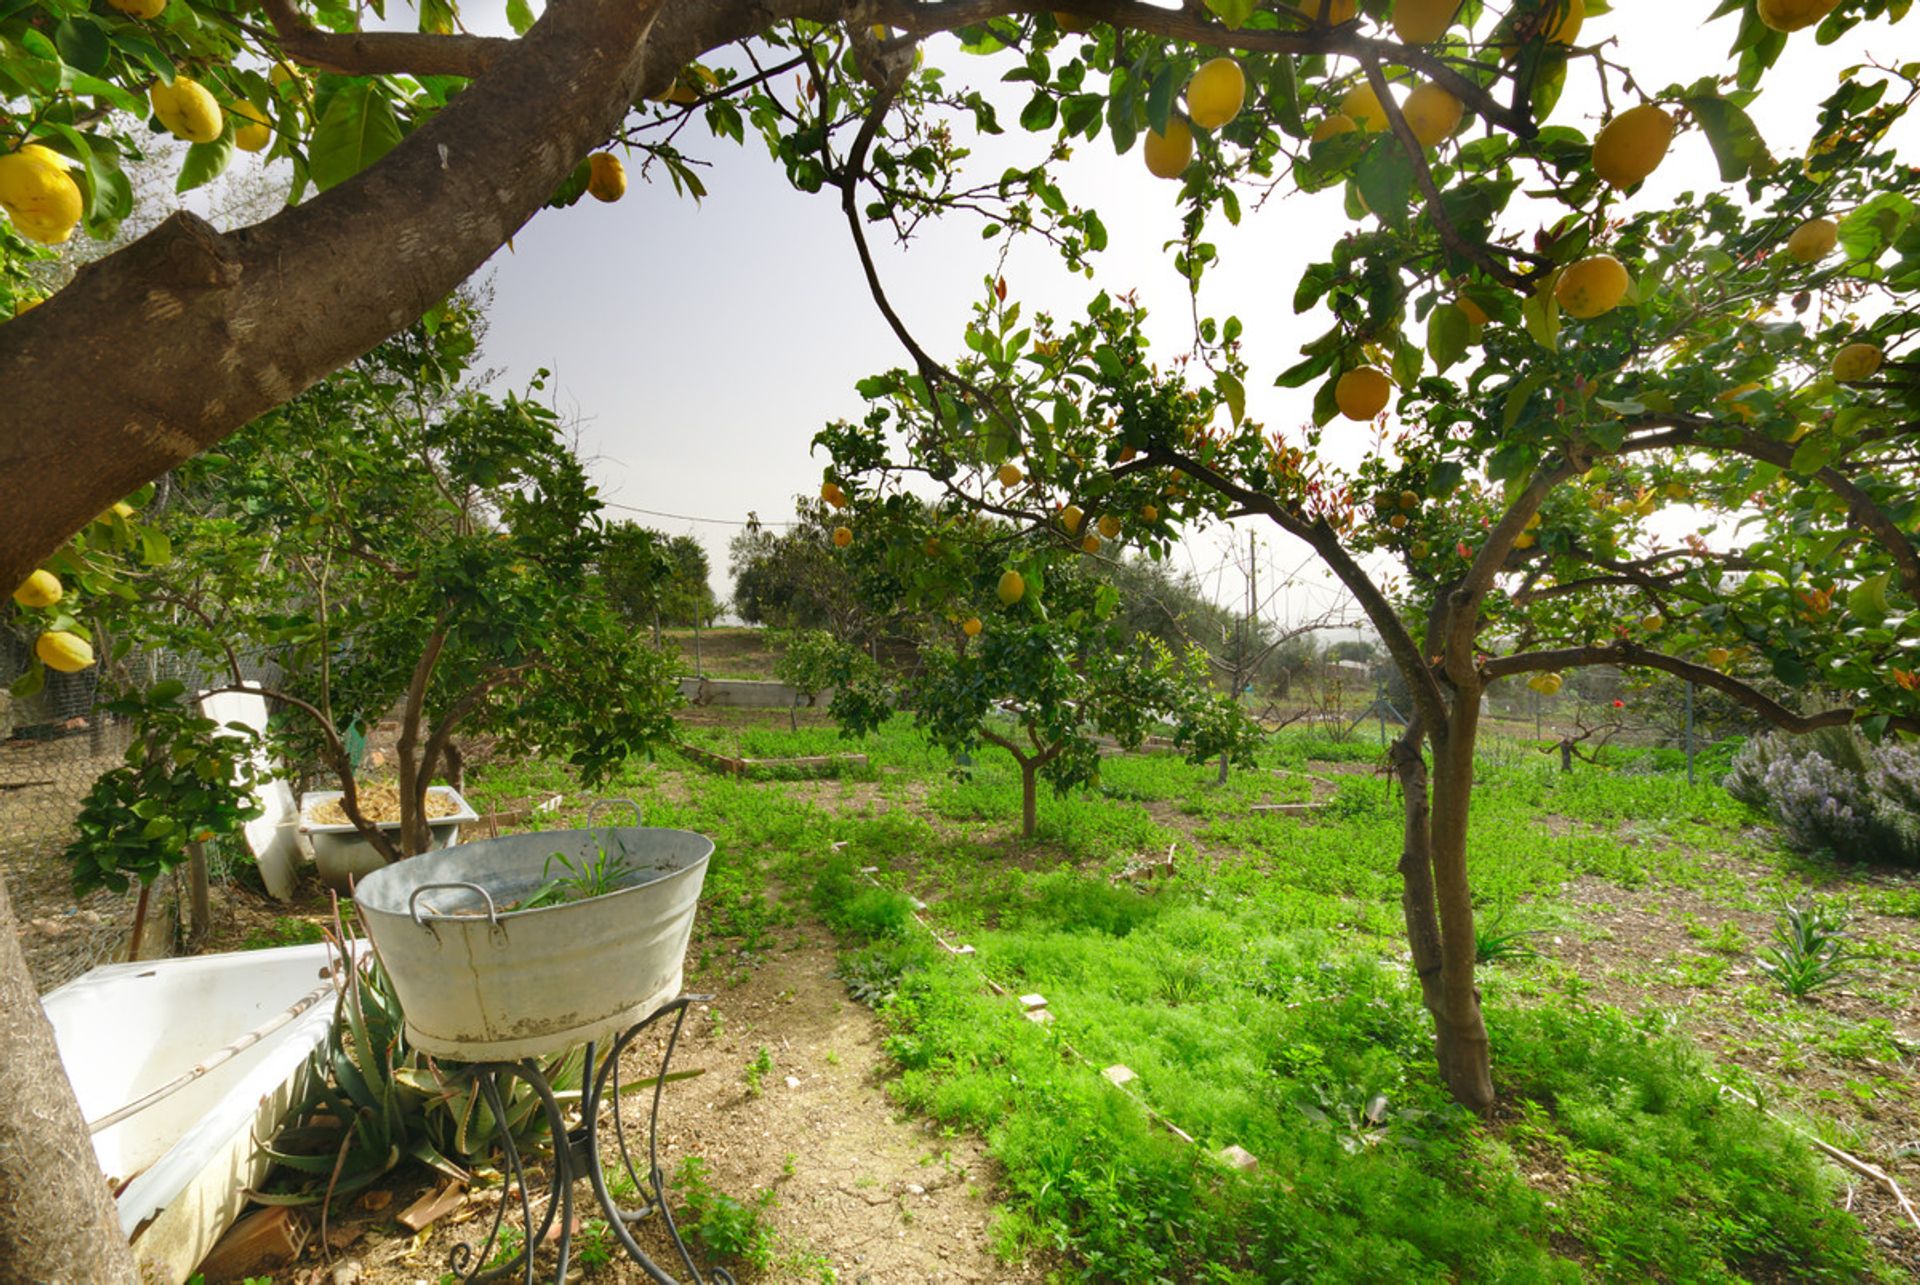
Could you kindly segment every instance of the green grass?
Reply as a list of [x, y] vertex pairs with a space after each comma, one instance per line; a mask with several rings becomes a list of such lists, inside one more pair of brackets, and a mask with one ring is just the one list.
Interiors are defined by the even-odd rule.
[[[980, 1133], [1003, 1168], [996, 1246], [1009, 1259], [1045, 1249], [1070, 1279], [1137, 1281], [1895, 1280], [1833, 1198], [1835, 1175], [1779, 1124], [1719, 1097], [1705, 1055], [1657, 1021], [1636, 1021], [1584, 999], [1589, 984], [1555, 961], [1510, 957], [1481, 970], [1502, 1113], [1490, 1124], [1451, 1106], [1432, 1066], [1430, 1024], [1406, 969], [1398, 900], [1399, 796], [1389, 778], [1309, 765], [1379, 762], [1378, 742], [1284, 734], [1222, 789], [1212, 770], [1160, 754], [1109, 758], [1095, 790], [1061, 799], [1042, 791], [1037, 842], [1018, 845], [1019, 780], [1007, 755], [986, 749], [964, 773], [898, 719], [852, 748], [818, 726], [721, 732], [766, 758], [858, 748], [872, 758], [859, 789], [744, 782], [688, 770], [685, 802], [648, 804], [648, 823], [700, 829], [717, 841], [696, 944], [703, 967], [765, 958], [772, 930], [809, 909], [842, 939], [841, 975], [853, 996], [878, 1008], [901, 1105], [944, 1126]], [[1696, 788], [1647, 754], [1562, 774], [1555, 758], [1507, 741], [1485, 756], [1475, 798], [1470, 844], [1481, 922], [1503, 929], [1562, 928], [1561, 890], [1584, 875], [1633, 888], [1685, 888], [1728, 907], [1772, 909], [1801, 872], [1745, 835], [1752, 819], [1703, 772]], [[1798, 1015], [1797, 1047], [1861, 1066], [1856, 1097], [1892, 1092], [1871, 1067], [1903, 1052], [1890, 1027]], [[1709, 920], [1694, 935], [1708, 953], [1687, 961], [1686, 984], [1726, 993], [1738, 935]], [[1200, 1141], [1181, 1144], [1096, 1073], [1114, 1061], [1134, 1069], [1138, 1094]], [[1132, 858], [1157, 859], [1174, 844], [1178, 871], [1144, 892], [1110, 879]], [[1041, 1028], [984, 985], [982, 971], [1013, 994], [1040, 991], [1057, 1020]], [[945, 954], [912, 921], [912, 893], [946, 936], [977, 948], [969, 959]], [[1252, 1175], [1228, 1174], [1205, 1155], [1233, 1143], [1260, 1159]], [[1255, 802], [1331, 801], [1308, 819], [1252, 812]], [[1879, 891], [1879, 914], [1914, 914], [1900, 889]], [[636, 791], [664, 769], [636, 767]]]

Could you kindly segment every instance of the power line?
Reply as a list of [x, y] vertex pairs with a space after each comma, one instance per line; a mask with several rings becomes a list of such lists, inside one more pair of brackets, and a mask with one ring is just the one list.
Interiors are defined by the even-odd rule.
[[610, 501], [602, 501], [603, 507], [641, 514], [654, 517], [693, 522], [744, 527], [754, 525], [765, 527], [791, 527], [805, 525], [798, 522], [766, 521], [752, 522], [743, 520], [714, 518], [680, 514], [654, 510]]

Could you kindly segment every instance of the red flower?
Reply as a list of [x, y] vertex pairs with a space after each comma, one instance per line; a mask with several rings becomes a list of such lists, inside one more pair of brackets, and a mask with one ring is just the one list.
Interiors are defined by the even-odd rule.
[[1624, 700], [1617, 699], [1612, 702], [1613, 708], [1620, 709], [1624, 707]]

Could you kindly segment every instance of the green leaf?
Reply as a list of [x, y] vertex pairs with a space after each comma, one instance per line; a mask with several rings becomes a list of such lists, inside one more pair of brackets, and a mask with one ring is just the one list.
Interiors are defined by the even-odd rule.
[[1173, 111], [1173, 101], [1184, 79], [1184, 66], [1176, 62], [1170, 62], [1161, 67], [1149, 90], [1146, 107], [1148, 125], [1157, 133], [1165, 134]]
[[44, 688], [46, 677], [46, 668], [37, 658], [30, 662], [26, 669], [9, 687], [10, 694], [16, 699], [26, 700], [36, 695]]
[[1231, 415], [1233, 424], [1237, 427], [1245, 417], [1245, 391], [1241, 380], [1230, 372], [1222, 371], [1217, 374], [1215, 381], [1216, 386], [1226, 401]]
[[1271, 65], [1268, 82], [1268, 105], [1278, 125], [1288, 134], [1298, 139], [1309, 135], [1301, 115], [1294, 59], [1287, 55], [1276, 55]]
[[373, 81], [363, 81], [346, 85], [331, 97], [319, 122], [315, 126], [309, 151], [311, 177], [316, 187], [324, 191], [354, 175], [382, 158], [401, 140], [402, 130], [392, 107]]
[[93, 22], [84, 18], [70, 16], [61, 20], [54, 29], [54, 43], [65, 63], [76, 70], [92, 75], [98, 75], [106, 68], [111, 51], [110, 40], [106, 33]]
[[1535, 294], [1522, 301], [1522, 315], [1524, 324], [1530, 336], [1541, 346], [1551, 351], [1557, 349], [1557, 342], [1561, 327], [1560, 312], [1556, 296], [1549, 286], [1544, 285]]
[[1376, 140], [1356, 166], [1353, 181], [1370, 212], [1396, 230], [1406, 227], [1414, 182], [1413, 170], [1399, 141], [1388, 133]]
[[535, 19], [528, 0], [507, 0], [506, 9], [506, 16], [510, 26], [516, 35], [525, 35], [534, 23]]
[[1433, 359], [1439, 372], [1444, 373], [1446, 369], [1465, 357], [1469, 340], [1470, 324], [1463, 310], [1450, 304], [1444, 304], [1435, 308], [1429, 316], [1426, 345], [1428, 353]]
[[1701, 126], [1715, 154], [1723, 181], [1732, 182], [1745, 177], [1755, 162], [1767, 156], [1767, 148], [1753, 121], [1741, 107], [1727, 99], [1716, 95], [1703, 95], [1684, 98], [1685, 104]]
[[204, 185], [224, 172], [230, 162], [234, 149], [231, 126], [219, 138], [207, 143], [197, 143], [188, 147], [176, 185], [176, 192], [183, 193]]
[[1205, 0], [1206, 8], [1218, 17], [1229, 30], [1237, 30], [1248, 22], [1258, 7], [1256, 0]]

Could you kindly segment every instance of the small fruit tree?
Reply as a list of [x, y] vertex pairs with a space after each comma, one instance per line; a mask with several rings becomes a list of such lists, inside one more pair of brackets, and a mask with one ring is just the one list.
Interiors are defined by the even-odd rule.
[[[1204, 655], [1177, 658], [1165, 645], [1145, 635], [1128, 636], [1118, 622], [1119, 596], [1115, 588], [1069, 564], [1050, 563], [1045, 543], [1069, 533], [1043, 529], [1027, 540], [1002, 527], [979, 523], [958, 504], [930, 508], [899, 492], [883, 493], [868, 486], [853, 491], [847, 514], [847, 557], [867, 565], [867, 583], [888, 580], [899, 585], [901, 614], [918, 628], [918, 663], [897, 683], [870, 669], [850, 671], [836, 689], [831, 709], [845, 733], [863, 734], [905, 709], [931, 742], [954, 753], [975, 753], [984, 743], [1008, 752], [1019, 768], [1022, 784], [1022, 838], [1036, 837], [1038, 786], [1043, 780], [1062, 795], [1098, 781], [1101, 735], [1130, 750], [1162, 727], [1195, 764], [1217, 755], [1247, 761], [1261, 738], [1231, 695], [1212, 689]], [[860, 430], [841, 425], [822, 438], [851, 448]]]
[[[606, 552], [597, 501], [550, 410], [525, 397], [492, 398], [463, 384], [470, 316], [453, 308], [432, 324], [412, 329], [234, 438], [224, 453], [195, 460], [175, 475], [175, 500], [159, 521], [170, 536], [175, 560], [143, 577], [133, 631], [143, 640], [201, 658], [238, 689], [244, 658], [279, 675], [263, 691], [287, 710], [276, 731], [295, 762], [316, 762], [339, 780], [346, 815], [389, 861], [425, 850], [429, 839], [424, 800], [432, 780], [462, 772], [456, 732], [498, 736], [508, 753], [536, 743], [544, 754], [566, 757], [593, 780], [666, 735], [677, 693], [669, 662], [621, 619], [599, 574]], [[392, 839], [362, 814], [344, 731], [356, 720], [368, 727], [398, 709], [399, 836]]]

